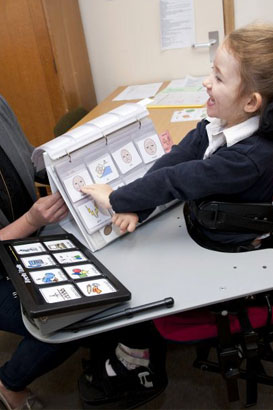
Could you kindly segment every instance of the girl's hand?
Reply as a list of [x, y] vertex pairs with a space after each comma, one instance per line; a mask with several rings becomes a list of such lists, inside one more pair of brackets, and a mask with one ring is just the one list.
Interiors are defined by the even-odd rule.
[[82, 192], [90, 196], [94, 199], [98, 206], [106, 209], [110, 209], [111, 207], [110, 200], [109, 202], [109, 197], [111, 193], [113, 190], [110, 185], [104, 184], [96, 184], [92, 185], [88, 185], [81, 188], [81, 192]]
[[132, 233], [135, 229], [137, 225], [139, 219], [137, 214], [133, 213], [115, 213], [112, 218], [112, 222], [117, 226], [118, 226], [123, 233], [127, 231]]
[[26, 219], [29, 224], [37, 229], [45, 225], [52, 223], [56, 223], [66, 217], [68, 213], [68, 209], [65, 203], [60, 194], [58, 192], [47, 196], [39, 198], [25, 215]]

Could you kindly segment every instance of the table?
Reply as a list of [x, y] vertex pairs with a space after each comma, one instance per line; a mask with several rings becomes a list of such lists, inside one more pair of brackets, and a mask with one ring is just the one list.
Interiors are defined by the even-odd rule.
[[129, 319], [114, 321], [81, 330], [76, 333], [61, 330], [49, 336], [41, 336], [36, 328], [24, 317], [25, 324], [29, 331], [37, 338], [44, 341], [57, 343], [81, 338], [113, 329], [155, 318], [213, 304], [272, 289], [273, 285], [273, 273], [272, 250], [268, 249], [253, 252], [235, 253], [223, 253], [205, 249], [196, 244], [188, 235], [183, 216], [183, 205], [179, 204], [141, 226], [132, 234], [128, 234], [95, 253], [96, 257], [132, 292], [132, 299], [121, 307], [116, 307], [113, 312], [128, 306], [134, 307], [168, 297], [173, 297], [175, 302], [172, 308], [164, 308], [139, 314]]
[[[25, 324], [29, 331], [37, 338], [44, 341], [55, 343], [73, 340], [162, 316], [185, 311], [248, 295], [265, 291], [273, 288], [273, 266], [271, 249], [242, 253], [225, 253], [207, 250], [196, 244], [188, 235], [183, 216], [183, 204], [178, 204], [141, 226], [132, 234], [127, 234], [94, 254], [132, 293], [132, 299], [121, 307], [115, 307], [113, 312], [128, 306], [134, 307], [169, 297], [173, 297], [175, 302], [172, 308], [163, 308], [139, 314], [133, 317], [105, 323], [84, 329], [77, 332], [61, 330], [48, 336], [42, 336], [36, 328], [23, 316]], [[172, 114], [175, 109], [152, 109], [150, 114], [158, 133], [169, 129], [173, 138], [177, 143], [181, 135], [185, 135], [186, 130], [194, 127], [195, 123], [169, 123]], [[123, 89], [119, 88], [82, 120], [79, 125], [121, 104], [111, 99]]]
[[[154, 108], [152, 109], [148, 109], [151, 118], [158, 134], [160, 134], [169, 129], [169, 131], [174, 143], [178, 143], [191, 129], [195, 128], [196, 121], [191, 121], [176, 123], [171, 123], [170, 121], [172, 116], [174, 112], [180, 110], [177, 108], [166, 108], [162, 109], [158, 108]], [[113, 101], [113, 99], [126, 87], [124, 86], [118, 88], [113, 92], [104, 100], [81, 120], [77, 124], [76, 126], [81, 125], [119, 106], [128, 102], [137, 102], [140, 100], [120, 101]], [[164, 82], [161, 87], [159, 91], [160, 91], [167, 86], [168, 82]]]

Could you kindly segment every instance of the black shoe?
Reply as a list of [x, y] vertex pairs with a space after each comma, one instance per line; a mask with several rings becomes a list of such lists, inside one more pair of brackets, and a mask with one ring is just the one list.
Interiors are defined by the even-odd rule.
[[85, 409], [91, 408], [112, 409], [132, 409], [137, 407], [154, 398], [164, 391], [168, 383], [167, 375], [165, 371], [156, 371], [151, 367], [138, 367], [133, 370], [128, 370], [117, 358], [114, 351], [107, 360], [117, 375], [118, 376], [108, 376], [105, 367], [105, 361], [98, 366], [98, 364], [92, 368], [92, 373], [87, 369], [81, 376], [78, 381], [79, 393]]

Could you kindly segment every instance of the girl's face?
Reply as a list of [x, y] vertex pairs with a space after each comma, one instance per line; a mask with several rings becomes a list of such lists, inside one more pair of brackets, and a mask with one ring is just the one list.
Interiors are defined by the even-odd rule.
[[242, 97], [239, 94], [239, 88], [241, 84], [241, 78], [239, 68], [239, 63], [232, 54], [228, 51], [226, 47], [222, 45], [218, 48], [214, 62], [214, 66], [209, 77], [205, 79], [203, 85], [206, 87], [209, 98], [207, 102], [207, 112], [208, 116], [218, 118], [225, 121], [226, 127], [230, 127], [244, 121], [249, 117], [244, 108], [248, 100], [248, 96]]

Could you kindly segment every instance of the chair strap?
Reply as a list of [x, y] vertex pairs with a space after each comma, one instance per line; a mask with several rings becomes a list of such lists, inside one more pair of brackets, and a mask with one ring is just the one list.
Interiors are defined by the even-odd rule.
[[273, 208], [272, 203], [234, 203], [215, 201], [201, 201], [203, 202], [190, 201], [190, 207], [200, 225], [208, 229], [214, 230], [229, 231], [233, 230], [237, 231], [265, 233], [269, 232], [273, 232]]

